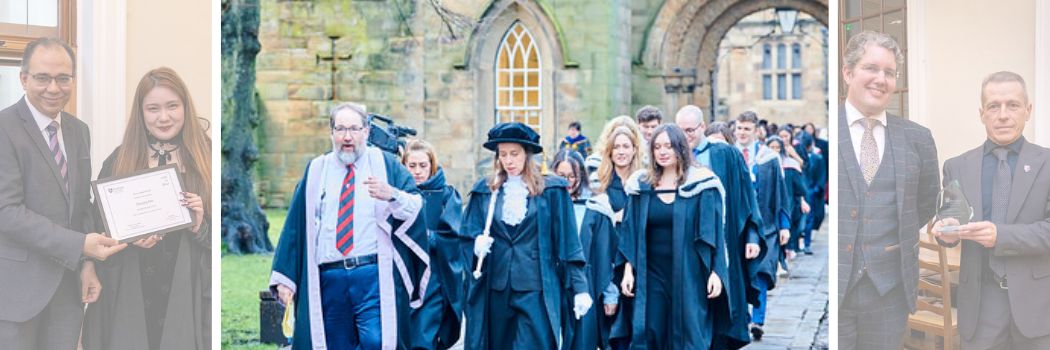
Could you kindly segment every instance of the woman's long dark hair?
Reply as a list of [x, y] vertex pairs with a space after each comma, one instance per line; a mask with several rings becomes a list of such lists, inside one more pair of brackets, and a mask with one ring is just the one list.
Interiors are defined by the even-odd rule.
[[667, 134], [677, 159], [676, 165], [674, 170], [676, 174], [676, 185], [682, 185], [685, 180], [686, 171], [693, 163], [692, 153], [689, 146], [688, 141], [683, 131], [676, 124], [662, 124], [654, 130], [652, 138], [649, 142], [648, 149], [650, 160], [648, 167], [649, 177], [648, 182], [655, 187], [662, 176], [665, 169], [661, 166], [657, 164], [653, 144], [660, 134]]
[[589, 175], [586, 169], [583, 165], [584, 161], [580, 153], [567, 149], [563, 149], [556, 154], [551, 164], [550, 170], [557, 172], [557, 167], [563, 162], [568, 162], [576, 179], [575, 187], [569, 189], [570, 195], [573, 199], [579, 199], [585, 189], [589, 188]]

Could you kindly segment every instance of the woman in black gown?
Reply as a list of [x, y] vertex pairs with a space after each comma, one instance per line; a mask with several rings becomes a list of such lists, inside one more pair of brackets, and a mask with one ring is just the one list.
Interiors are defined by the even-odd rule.
[[709, 349], [713, 335], [713, 316], [708, 312], [710, 299], [718, 297], [722, 291], [721, 276], [726, 276], [727, 260], [723, 231], [723, 203], [724, 191], [721, 183], [711, 170], [695, 165], [684, 133], [676, 125], [668, 124], [656, 128], [649, 149], [651, 162], [647, 169], [636, 171], [625, 183], [628, 200], [621, 231], [620, 250], [624, 264], [621, 292], [625, 297], [634, 298], [633, 315], [629, 325], [621, 322], [613, 327], [630, 327], [631, 348], [664, 349]]
[[425, 141], [416, 139], [407, 142], [402, 162], [412, 176], [423, 197], [423, 216], [427, 226], [430, 257], [435, 279], [429, 284], [425, 303], [414, 317], [418, 328], [412, 335], [417, 339], [413, 342], [420, 349], [447, 349], [453, 346], [460, 338], [463, 309], [465, 268], [462, 247], [469, 242], [458, 234], [462, 212], [462, 202], [459, 192], [452, 186], [446, 183], [445, 173], [438, 163], [435, 148]]
[[210, 349], [211, 249], [210, 201], [211, 155], [210, 140], [184, 82], [172, 69], [163, 67], [147, 72], [138, 84], [129, 120], [121, 143], [103, 163], [99, 179], [126, 175], [143, 170], [173, 164], [181, 176], [183, 189], [183, 204], [193, 216], [193, 226], [185, 229], [144, 237], [133, 242], [133, 246], [96, 265], [103, 288], [99, 301], [91, 305], [85, 320], [83, 345], [85, 349]]

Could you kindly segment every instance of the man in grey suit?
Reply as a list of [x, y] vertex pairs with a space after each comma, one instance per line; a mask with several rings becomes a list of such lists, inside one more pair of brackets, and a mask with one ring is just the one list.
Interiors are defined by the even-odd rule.
[[865, 31], [851, 38], [845, 49], [842, 73], [848, 87], [847, 98], [839, 113], [838, 249], [839, 345], [840, 349], [898, 349], [903, 339], [908, 314], [915, 310], [918, 275], [917, 252], [919, 228], [934, 216], [939, 188], [939, 172], [936, 150], [929, 130], [913, 122], [886, 114], [886, 107], [896, 88], [897, 67], [904, 61], [899, 46], [888, 34]]
[[1050, 349], [1050, 322], [1040, 318], [1050, 316], [1050, 149], [1030, 143], [1021, 135], [1032, 111], [1022, 76], [1012, 72], [996, 72], [984, 79], [981, 90], [980, 118], [985, 127], [987, 138], [980, 146], [944, 163], [944, 182], [958, 181], [966, 198], [974, 210], [974, 221], [951, 230], [944, 227], [960, 224], [955, 218], [941, 218], [933, 227], [942, 245], [953, 246], [963, 242], [958, 294], [958, 321], [963, 349]]
[[0, 281], [0, 347], [7, 349], [75, 349], [83, 316], [83, 303], [97, 300], [101, 288], [95, 275], [93, 261], [86, 258], [102, 260], [127, 246], [97, 233], [87, 233], [93, 229], [92, 216], [94, 208], [89, 201], [89, 182], [91, 175], [88, 128], [83, 122], [62, 111], [71, 95], [75, 70], [72, 48], [57, 39], [44, 38], [33, 41], [25, 48], [20, 77], [26, 95], [20, 101], [0, 112]]

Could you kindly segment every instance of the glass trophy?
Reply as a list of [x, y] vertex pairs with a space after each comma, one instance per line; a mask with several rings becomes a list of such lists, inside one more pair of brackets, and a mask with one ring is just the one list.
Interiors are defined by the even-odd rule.
[[960, 225], [966, 224], [973, 218], [973, 209], [965, 197], [958, 180], [953, 180], [942, 190], [941, 194], [942, 202], [937, 212], [937, 221], [950, 218], [958, 221], [958, 225], [946, 225], [941, 227], [938, 231], [943, 234], [950, 234], [957, 233]]

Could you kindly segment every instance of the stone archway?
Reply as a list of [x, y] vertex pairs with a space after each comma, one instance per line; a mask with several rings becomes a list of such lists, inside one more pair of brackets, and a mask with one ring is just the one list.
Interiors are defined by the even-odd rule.
[[[695, 71], [696, 88], [687, 98], [706, 111], [707, 115], [713, 115], [710, 99], [712, 94], [711, 73], [716, 63], [719, 43], [732, 26], [748, 15], [762, 10], [781, 7], [792, 8], [811, 15], [824, 25], [828, 27], [828, 0], [765, 0], [761, 1], [743, 0], [668, 0], [660, 10], [649, 31], [638, 57], [647, 70], [658, 74], [651, 74], [648, 78], [652, 86], [663, 86], [663, 75], [672, 75], [679, 71]], [[667, 106], [669, 115], [686, 102], [666, 92], [662, 92], [662, 105]]]

